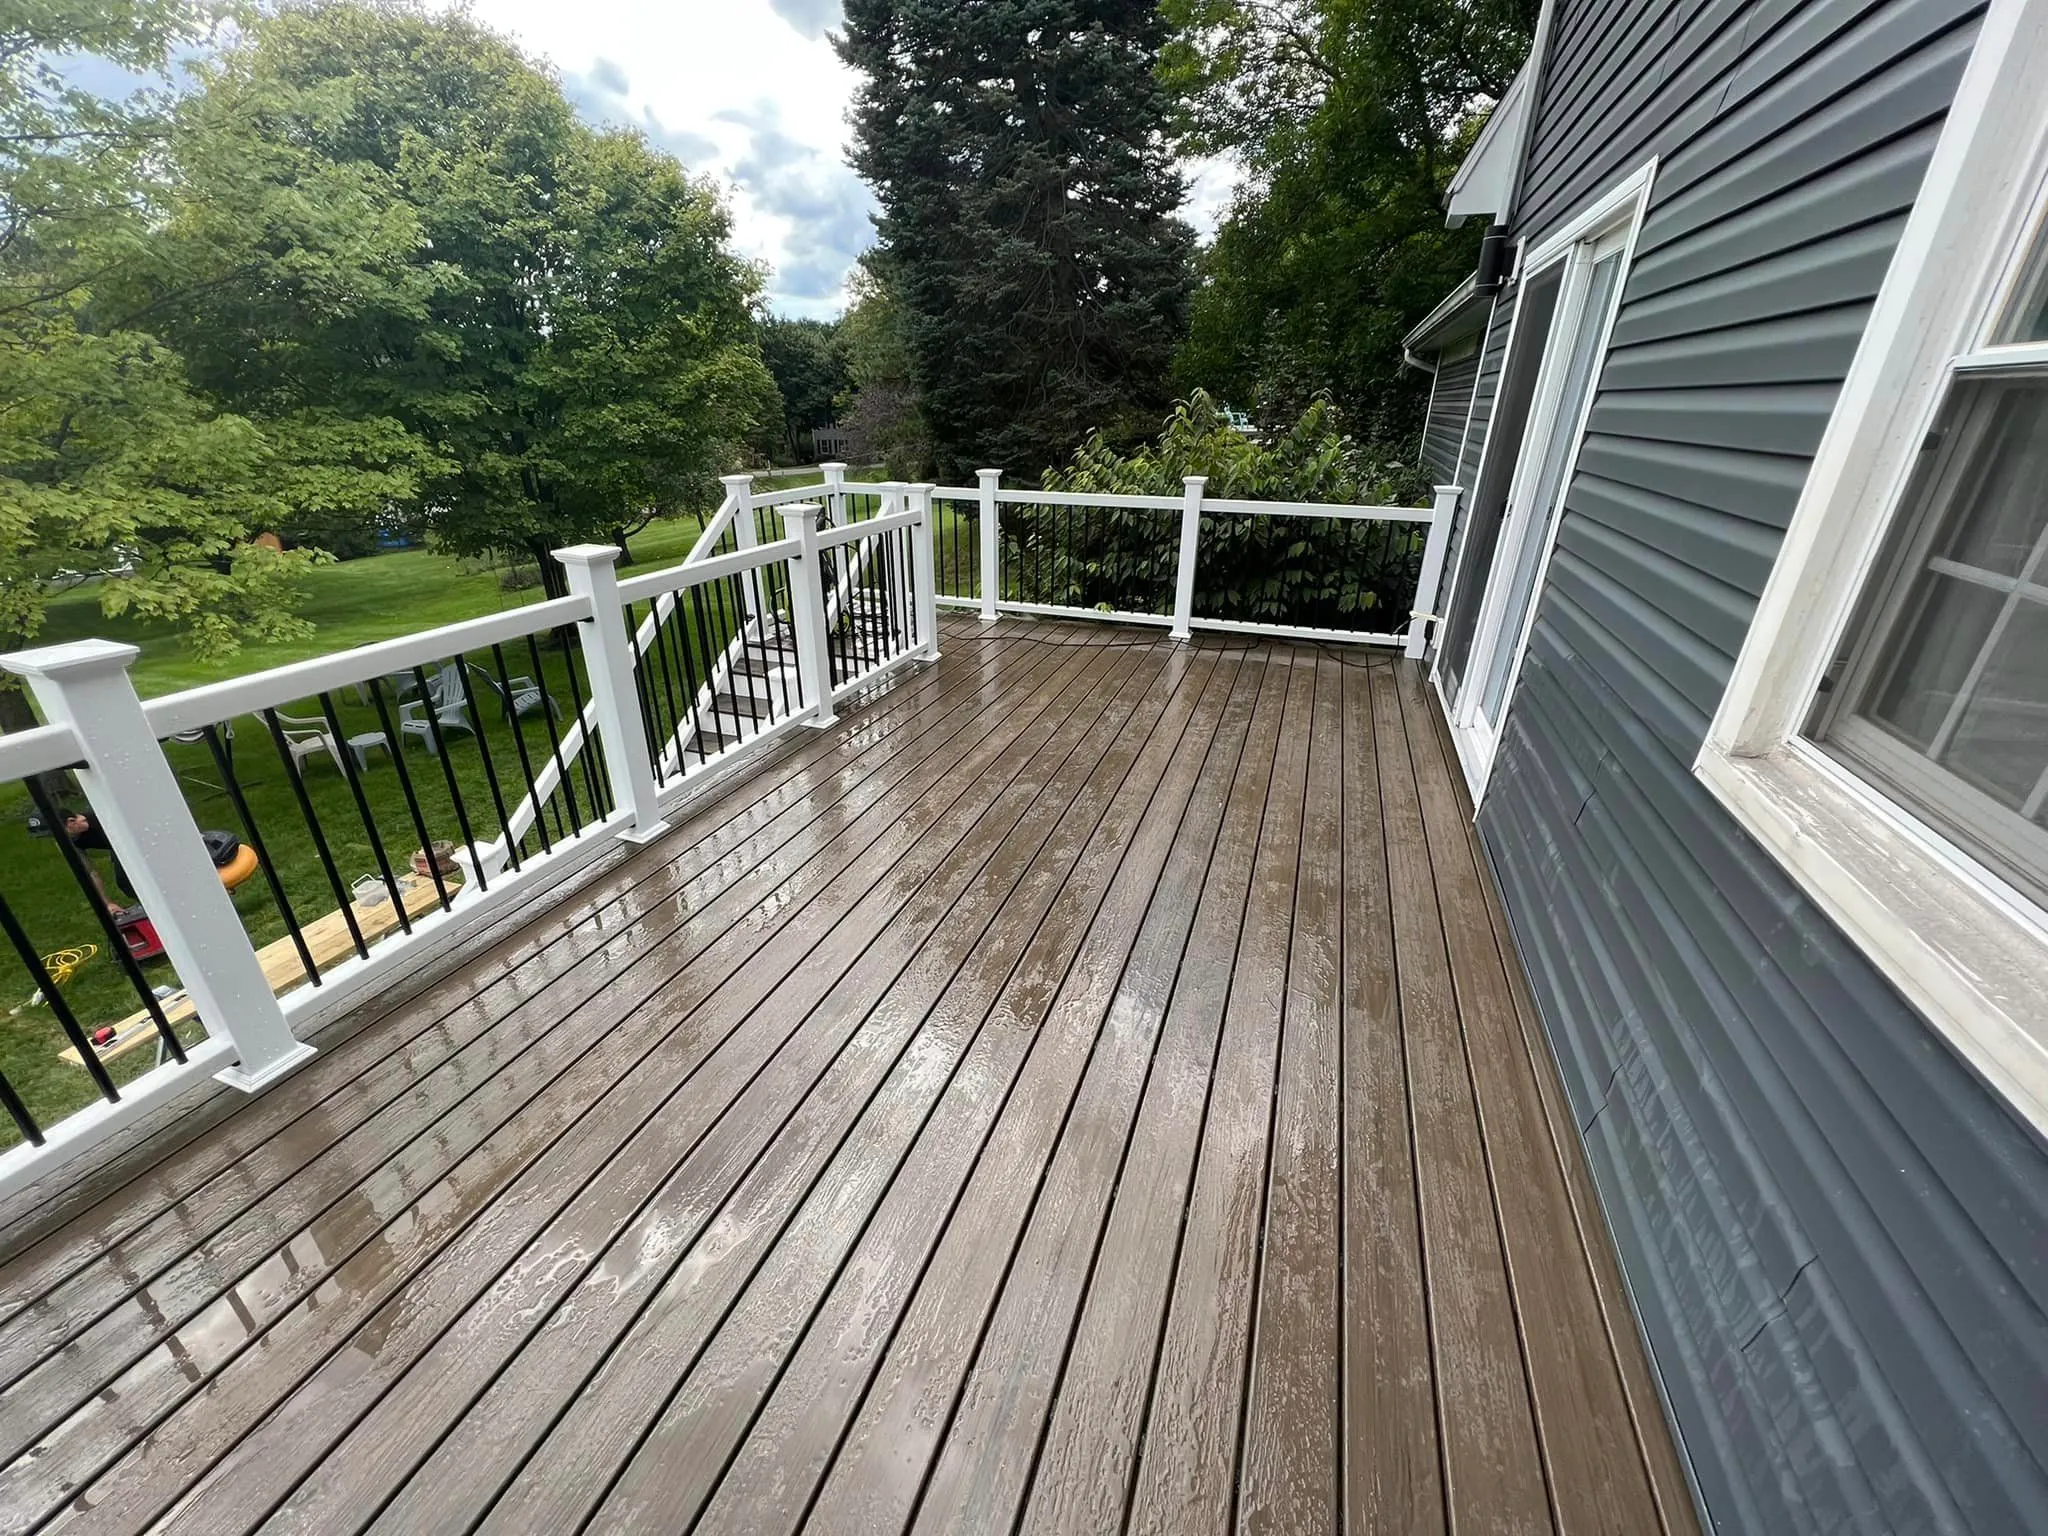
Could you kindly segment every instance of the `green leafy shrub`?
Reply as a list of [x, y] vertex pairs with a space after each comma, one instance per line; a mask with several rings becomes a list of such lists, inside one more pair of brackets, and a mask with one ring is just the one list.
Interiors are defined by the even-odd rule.
[[[1420, 506], [1430, 499], [1425, 477], [1415, 466], [1372, 464], [1343, 433], [1330, 402], [1319, 397], [1283, 432], [1258, 434], [1236, 426], [1208, 394], [1198, 391], [1175, 407], [1156, 442], [1123, 450], [1097, 432], [1068, 465], [1045, 475], [1050, 491], [1180, 496], [1185, 476], [1204, 475], [1206, 497], [1258, 501]], [[1422, 523], [1205, 513], [1196, 575], [1195, 612], [1199, 617], [1339, 628], [1394, 629], [1406, 622], [1428, 526]], [[1178, 513], [1090, 509], [1083, 517], [1063, 509], [1020, 506], [1005, 510], [1003, 524], [1015, 569], [1035, 570], [1033, 600], [1083, 607], [1159, 613], [1171, 601], [1178, 547]]]

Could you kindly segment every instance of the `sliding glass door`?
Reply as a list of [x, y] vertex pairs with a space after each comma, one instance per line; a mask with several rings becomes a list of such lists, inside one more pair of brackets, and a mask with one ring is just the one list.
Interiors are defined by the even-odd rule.
[[1598, 376], [1620, 290], [1629, 227], [1625, 223], [1573, 243], [1523, 282], [1532, 293], [1557, 284], [1556, 306], [1544, 331], [1518, 335], [1516, 350], [1541, 358], [1497, 533], [1489, 548], [1468, 551], [1467, 575], [1485, 573], [1483, 595], [1463, 605], [1472, 616], [1469, 649], [1446, 679], [1454, 737], [1477, 799], [1490, 770], [1563, 499]]

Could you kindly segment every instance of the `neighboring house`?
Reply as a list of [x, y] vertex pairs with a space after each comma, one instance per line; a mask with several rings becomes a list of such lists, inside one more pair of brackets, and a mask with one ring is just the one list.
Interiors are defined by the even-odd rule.
[[2048, 1531], [2048, 416], [2048, 0], [1546, 0], [1530, 62], [1453, 185], [1451, 215], [1493, 221], [1480, 272], [1407, 339], [1412, 358], [1436, 371], [1423, 462], [1464, 489], [1432, 671], [1703, 1511], [1718, 1531]]

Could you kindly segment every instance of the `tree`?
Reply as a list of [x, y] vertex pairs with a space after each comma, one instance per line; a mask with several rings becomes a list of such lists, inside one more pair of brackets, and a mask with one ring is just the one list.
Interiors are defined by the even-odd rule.
[[809, 432], [836, 423], [839, 398], [849, 389], [851, 379], [834, 324], [810, 319], [788, 319], [772, 316], [761, 322], [760, 342], [763, 358], [782, 397], [782, 450], [792, 462], [807, 455]]
[[906, 315], [881, 254], [872, 249], [862, 255], [849, 277], [850, 306], [838, 326], [838, 340], [849, 378], [849, 387], [839, 402], [840, 419], [848, 438], [847, 454], [856, 462], [882, 464], [891, 479], [919, 480], [934, 472], [932, 446], [920, 414]]
[[1187, 315], [1193, 234], [1173, 215], [1185, 193], [1164, 136], [1172, 101], [1154, 71], [1167, 31], [1152, 0], [848, 0], [839, 51], [864, 77], [854, 106], [855, 162], [880, 201], [879, 239], [892, 287], [902, 304], [919, 408], [943, 476], [994, 463], [1028, 477], [1064, 459], [1090, 430], [1120, 431], [1153, 414], [1167, 400], [1167, 371]]
[[[204, 388], [260, 420], [387, 424], [430, 458], [414, 492], [393, 498], [386, 515], [431, 531], [458, 553], [517, 548], [535, 554], [552, 591], [560, 576], [548, 548], [620, 531], [648, 515], [707, 503], [746, 439], [777, 416], [775, 389], [753, 338], [760, 273], [729, 251], [730, 219], [712, 189], [631, 133], [597, 133], [578, 123], [555, 80], [466, 16], [427, 16], [400, 5], [340, 1], [263, 17], [210, 68], [182, 120], [193, 141], [235, 146], [185, 161], [195, 205], [222, 211], [181, 231], [195, 250], [215, 245], [246, 252], [219, 285], [162, 298], [164, 324]], [[404, 253], [397, 264], [366, 264], [361, 281], [341, 291], [308, 290], [293, 262], [306, 229], [336, 195], [369, 202], [363, 237], [384, 236]]]
[[1166, 0], [1176, 30], [1162, 67], [1183, 99], [1178, 141], [1190, 152], [1236, 154], [1250, 173], [1201, 268], [1204, 280], [1175, 376], [1183, 387], [1203, 386], [1274, 421], [1292, 419], [1318, 392], [1327, 392], [1363, 439], [1390, 445], [1413, 442], [1427, 396], [1424, 382], [1400, 370], [1400, 339], [1474, 266], [1481, 229], [1445, 229], [1442, 195], [1492, 102], [1506, 89], [1527, 48], [1536, 7], [1521, 0]]
[[[164, 172], [170, 127], [167, 93], [157, 89], [114, 104], [67, 85], [51, 60], [84, 48], [135, 71], [164, 73], [173, 49], [202, 39], [209, 17], [182, 0], [49, 0], [11, 9], [0, 27], [0, 649], [31, 642], [53, 591], [93, 576], [107, 613], [132, 612], [181, 629], [200, 652], [222, 655], [248, 640], [281, 639], [304, 631], [293, 615], [305, 559], [259, 547], [248, 536], [277, 522], [309, 479], [338, 495], [349, 469], [319, 464], [316, 444], [273, 436], [196, 391], [180, 357], [163, 342], [134, 279], [178, 205]], [[0, 693], [0, 722], [16, 728], [30, 719], [24, 700], [11, 686]]]
[[[1126, 447], [1096, 433], [1063, 467], [1045, 478], [1049, 490], [1179, 497], [1187, 475], [1206, 477], [1205, 495], [1215, 498], [1376, 505], [1417, 505], [1428, 501], [1428, 481], [1412, 462], [1376, 462], [1341, 432], [1328, 399], [1315, 399], [1285, 430], [1260, 438], [1233, 426], [1212, 398], [1200, 391], [1176, 405], [1155, 441]], [[1361, 614], [1384, 613], [1390, 629], [1406, 619], [1400, 605], [1411, 600], [1427, 524], [1372, 524], [1218, 515], [1203, 517], [1195, 599], [1197, 611], [1212, 618], [1356, 627]], [[1038, 599], [1079, 607], [1138, 608], [1173, 585], [1178, 546], [1158, 536], [1158, 513], [1107, 511], [1089, 516], [1079, 531], [1060, 509], [1018, 506], [1003, 513], [1004, 537], [1051, 554], [1053, 592]]]

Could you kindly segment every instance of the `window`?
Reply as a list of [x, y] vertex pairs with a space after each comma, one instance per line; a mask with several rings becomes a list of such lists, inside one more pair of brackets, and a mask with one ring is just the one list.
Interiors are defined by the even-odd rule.
[[1926, 174], [1694, 772], [1929, 1023], [2036, 1127], [2048, 1129], [2048, 242], [2048, 0], [1991, 0]]

